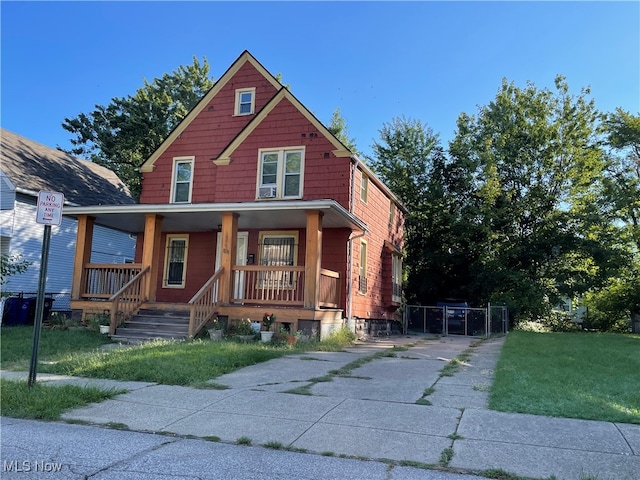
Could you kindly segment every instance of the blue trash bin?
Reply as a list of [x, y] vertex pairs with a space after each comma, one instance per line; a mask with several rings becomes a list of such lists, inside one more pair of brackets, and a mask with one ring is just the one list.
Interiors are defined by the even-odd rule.
[[2, 319], [2, 325], [9, 326], [18, 325], [20, 320], [21, 308], [23, 299], [20, 297], [10, 297], [5, 299], [5, 301]]
[[20, 308], [18, 324], [21, 325], [33, 325], [34, 323], [35, 317], [36, 297], [25, 297], [27, 298], [22, 298], [22, 300]]

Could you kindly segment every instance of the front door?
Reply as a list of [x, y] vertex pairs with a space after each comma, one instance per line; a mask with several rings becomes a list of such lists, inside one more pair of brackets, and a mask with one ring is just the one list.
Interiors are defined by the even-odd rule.
[[[237, 239], [237, 248], [236, 265], [240, 265], [242, 266], [246, 265], [248, 246], [248, 232], [238, 232]], [[234, 289], [233, 298], [238, 299], [242, 299], [243, 297], [245, 278], [245, 271], [235, 273], [234, 280]], [[221, 232], [218, 232], [216, 246], [216, 259], [215, 268], [216, 272], [220, 268], [221, 258]]]

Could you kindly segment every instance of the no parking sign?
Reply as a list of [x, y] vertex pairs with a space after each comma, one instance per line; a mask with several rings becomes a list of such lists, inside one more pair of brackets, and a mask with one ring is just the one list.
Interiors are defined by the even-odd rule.
[[44, 224], [44, 230], [40, 268], [34, 325], [34, 330], [32, 352], [29, 372], [28, 383], [29, 389], [35, 384], [37, 373], [39, 336], [42, 325], [42, 319], [44, 307], [44, 294], [46, 286], [46, 275], [50, 245], [51, 229], [51, 225], [61, 225], [62, 217], [62, 210], [64, 202], [64, 194], [57, 192], [40, 191], [38, 194], [36, 222], [40, 224]]
[[41, 224], [50, 225], [60, 225], [62, 218], [62, 210], [64, 202], [64, 194], [57, 192], [40, 191], [38, 195], [36, 222]]

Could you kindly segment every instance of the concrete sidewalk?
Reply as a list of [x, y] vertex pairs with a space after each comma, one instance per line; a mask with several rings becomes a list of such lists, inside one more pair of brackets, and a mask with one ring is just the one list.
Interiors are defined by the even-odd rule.
[[[620, 424], [487, 411], [488, 391], [503, 339], [491, 339], [483, 342], [463, 337], [435, 337], [399, 336], [376, 342], [368, 342], [339, 353], [313, 352], [285, 357], [258, 364], [215, 379], [215, 383], [229, 388], [208, 390], [134, 382], [115, 382], [39, 374], [38, 381], [125, 388], [130, 392], [107, 401], [67, 412], [63, 419], [98, 424], [122, 424], [135, 431], [173, 433], [183, 436], [218, 437], [224, 442], [235, 442], [243, 436], [255, 445], [276, 444], [317, 454], [412, 462], [427, 466], [444, 466], [454, 471], [473, 473], [499, 469], [522, 477], [543, 478], [554, 476], [559, 480], [640, 480], [640, 425]], [[440, 377], [439, 373], [446, 363], [465, 351], [471, 352], [469, 361], [452, 376]], [[343, 375], [334, 372], [356, 360], [362, 364]], [[363, 362], [382, 349], [391, 354]], [[406, 350], [390, 351], [393, 345], [412, 345]], [[2, 372], [4, 378], [22, 375]]]

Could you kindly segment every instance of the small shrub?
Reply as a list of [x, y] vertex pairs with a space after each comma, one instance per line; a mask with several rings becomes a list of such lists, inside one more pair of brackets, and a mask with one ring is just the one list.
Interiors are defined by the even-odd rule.
[[567, 332], [576, 331], [580, 329], [579, 325], [574, 322], [571, 313], [562, 311], [553, 310], [546, 314], [545, 316], [536, 318], [522, 319], [515, 324], [514, 330], [542, 333], [549, 332]]
[[349, 345], [355, 342], [357, 336], [349, 328], [344, 327], [331, 333], [324, 341], [327, 342], [333, 342], [338, 343], [344, 346]]

